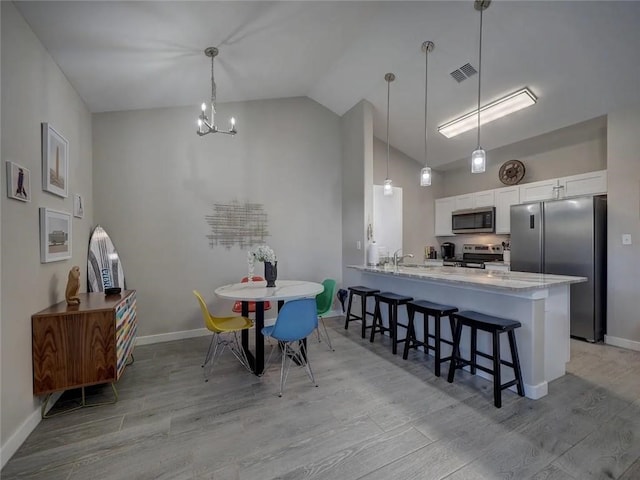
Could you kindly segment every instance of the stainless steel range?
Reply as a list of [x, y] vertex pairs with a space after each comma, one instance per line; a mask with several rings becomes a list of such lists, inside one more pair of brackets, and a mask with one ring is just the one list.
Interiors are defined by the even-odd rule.
[[503, 261], [503, 249], [502, 245], [494, 244], [463, 244], [463, 254], [461, 259], [447, 259], [443, 261], [443, 266], [454, 266], [484, 269], [484, 263], [492, 261]]

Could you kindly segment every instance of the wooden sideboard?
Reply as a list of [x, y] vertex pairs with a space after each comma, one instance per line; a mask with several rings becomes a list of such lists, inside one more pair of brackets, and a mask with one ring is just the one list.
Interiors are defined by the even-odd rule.
[[116, 382], [123, 373], [127, 360], [132, 352], [137, 330], [136, 307], [136, 290], [126, 290], [118, 295], [106, 296], [102, 293], [80, 293], [81, 305], [68, 306], [65, 300], [33, 315], [32, 322], [33, 391], [35, 395], [42, 395], [64, 390], [99, 384]]

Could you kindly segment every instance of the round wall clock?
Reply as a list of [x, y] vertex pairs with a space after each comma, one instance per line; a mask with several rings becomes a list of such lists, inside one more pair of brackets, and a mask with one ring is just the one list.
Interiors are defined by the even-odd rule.
[[499, 170], [499, 178], [502, 183], [506, 185], [514, 185], [518, 183], [523, 179], [525, 172], [525, 166], [521, 161], [517, 160], [509, 160], [502, 165]]

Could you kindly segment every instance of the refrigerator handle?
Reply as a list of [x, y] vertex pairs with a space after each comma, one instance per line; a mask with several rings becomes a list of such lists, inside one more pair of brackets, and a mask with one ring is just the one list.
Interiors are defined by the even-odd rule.
[[534, 215], [530, 215], [529, 220], [530, 225], [530, 229], [534, 229], [535, 227], [535, 217]]

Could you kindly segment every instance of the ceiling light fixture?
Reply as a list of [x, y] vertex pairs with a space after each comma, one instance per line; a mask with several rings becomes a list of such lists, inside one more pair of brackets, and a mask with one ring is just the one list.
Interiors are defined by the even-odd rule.
[[211, 133], [220, 133], [234, 135], [237, 133], [234, 116], [230, 119], [231, 128], [228, 130], [221, 130], [215, 125], [216, 103], [216, 86], [214, 78], [214, 58], [218, 55], [219, 51], [216, 47], [207, 47], [204, 52], [206, 56], [211, 58], [211, 91], [210, 110], [211, 108], [210, 120], [206, 113], [207, 107], [206, 103], [202, 103], [201, 108], [201, 113], [198, 119], [198, 128], [197, 133], [200, 137]]
[[390, 94], [390, 83], [395, 80], [395, 75], [392, 73], [387, 73], [384, 78], [388, 85], [387, 92], [387, 133], [386, 131], [387, 139], [387, 173], [386, 178], [384, 182], [383, 193], [386, 197], [387, 196], [393, 195], [392, 181], [389, 177], [389, 154], [390, 150], [389, 137], [389, 116]]
[[[529, 89], [525, 87], [487, 104], [479, 108], [482, 113], [480, 122], [481, 126], [527, 107], [534, 105], [537, 101], [537, 97]], [[447, 138], [451, 138], [477, 127], [477, 109], [458, 118], [439, 126], [438, 131]]]
[[428, 58], [429, 54], [434, 48], [434, 43], [430, 41], [425, 41], [422, 45], [422, 51], [425, 52], [425, 100], [424, 123], [424, 166], [421, 170], [420, 179], [420, 186], [430, 186], [432, 177], [431, 173], [431, 169], [428, 165], [427, 160], [427, 120], [428, 76]]
[[484, 149], [482, 149], [480, 142], [480, 118], [482, 113], [480, 108], [481, 94], [481, 79], [482, 51], [483, 11], [489, 7], [491, 0], [474, 0], [474, 8], [480, 12], [479, 52], [478, 81], [477, 134], [477, 148], [472, 152], [471, 161], [471, 173], [483, 173], [486, 168], [486, 153]]

